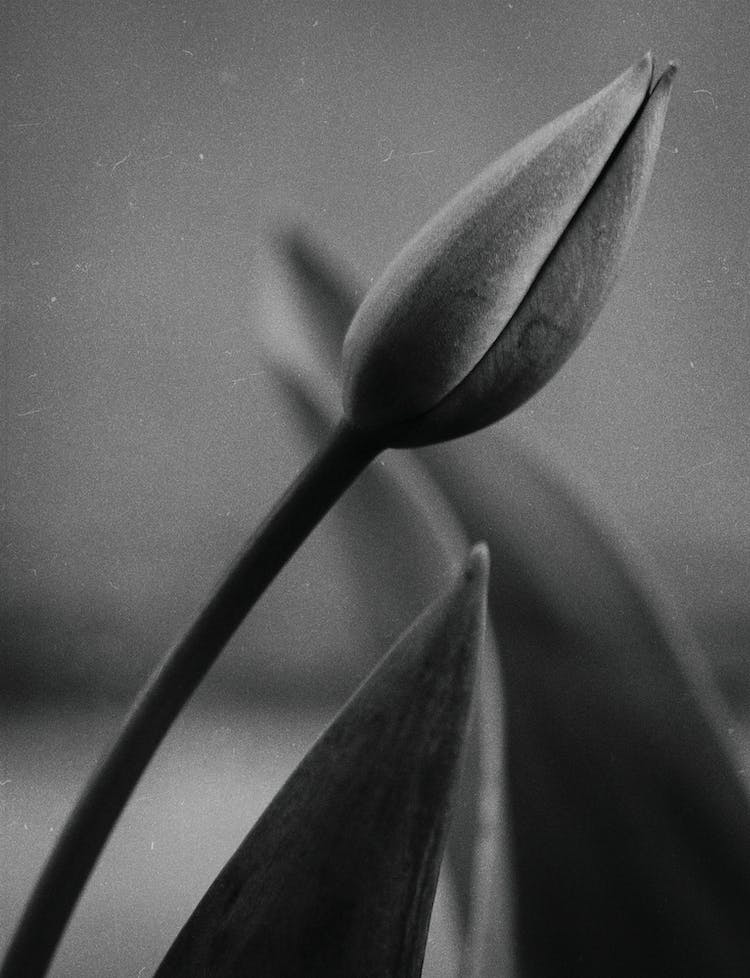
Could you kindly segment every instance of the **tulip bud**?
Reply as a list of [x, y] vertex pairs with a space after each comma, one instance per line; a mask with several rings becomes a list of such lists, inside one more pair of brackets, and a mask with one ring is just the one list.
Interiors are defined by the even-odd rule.
[[404, 249], [365, 298], [348, 331], [344, 343], [344, 411], [351, 424], [399, 446], [427, 444], [475, 431], [511, 412], [552, 377], [590, 329], [612, 285], [651, 177], [675, 67], [671, 66], [651, 91], [652, 61], [649, 54], [604, 89], [516, 145], [452, 200]]

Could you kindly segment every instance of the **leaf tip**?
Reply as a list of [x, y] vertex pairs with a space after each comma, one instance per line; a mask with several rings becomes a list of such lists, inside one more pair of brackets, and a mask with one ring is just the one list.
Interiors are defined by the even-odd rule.
[[647, 74], [650, 78], [653, 74], [654, 62], [652, 51], [648, 49], [644, 54], [640, 60], [634, 65], [633, 70], [635, 74], [642, 75]]
[[486, 591], [489, 575], [490, 562], [489, 549], [486, 543], [482, 541], [474, 545], [467, 556], [464, 568], [464, 578], [467, 584], [472, 584], [477, 591]]
[[637, 92], [638, 98], [644, 98], [647, 96], [652, 84], [654, 71], [654, 59], [651, 51], [649, 49], [643, 56], [621, 75], [619, 79], [612, 84], [625, 83], [627, 87], [631, 87]]
[[[456, 655], [456, 667], [463, 660], [460, 668], [472, 676], [481, 655], [486, 625], [488, 584], [490, 565], [489, 549], [485, 542], [477, 542], [470, 550], [466, 557], [462, 568], [455, 580], [452, 613], [455, 617], [456, 635], [463, 635], [462, 640], [457, 642], [454, 651]], [[467, 681], [470, 688], [473, 684], [473, 677]]]

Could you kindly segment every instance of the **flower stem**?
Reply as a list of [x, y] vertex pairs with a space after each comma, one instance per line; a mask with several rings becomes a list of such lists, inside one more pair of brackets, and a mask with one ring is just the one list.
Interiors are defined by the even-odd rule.
[[245, 546], [190, 628], [169, 652], [136, 701], [114, 745], [89, 782], [67, 822], [31, 896], [0, 972], [0, 978], [42, 978], [85, 884], [110, 833], [140, 777], [179, 712], [255, 602], [330, 508], [383, 447], [342, 420], [324, 447], [302, 471]]

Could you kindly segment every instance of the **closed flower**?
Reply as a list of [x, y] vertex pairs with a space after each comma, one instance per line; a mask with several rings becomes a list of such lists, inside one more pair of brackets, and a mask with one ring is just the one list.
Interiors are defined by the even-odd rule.
[[351, 424], [398, 446], [425, 444], [468, 433], [503, 417], [537, 391], [562, 365], [589, 330], [611, 288], [648, 185], [658, 147], [674, 69], [670, 67], [652, 88], [652, 58], [648, 55], [604, 89], [519, 143], [458, 194], [402, 251], [365, 298], [348, 331], [344, 345], [344, 411]]

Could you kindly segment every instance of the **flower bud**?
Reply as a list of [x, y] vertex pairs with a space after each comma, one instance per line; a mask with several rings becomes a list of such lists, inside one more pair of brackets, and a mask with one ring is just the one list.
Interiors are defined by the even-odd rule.
[[652, 61], [648, 55], [604, 89], [516, 145], [452, 200], [403, 250], [365, 298], [348, 331], [344, 343], [344, 411], [350, 423], [400, 446], [427, 444], [475, 431], [511, 412], [552, 377], [589, 330], [615, 278], [653, 169], [674, 71], [672, 65], [650, 92]]

